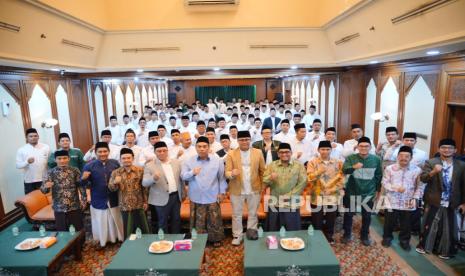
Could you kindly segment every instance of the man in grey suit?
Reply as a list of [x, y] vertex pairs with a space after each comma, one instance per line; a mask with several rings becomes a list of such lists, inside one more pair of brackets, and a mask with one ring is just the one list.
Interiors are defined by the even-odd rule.
[[[154, 147], [157, 158], [146, 164], [144, 169], [143, 186], [150, 188], [148, 201], [151, 213], [156, 213], [158, 218], [158, 227], [164, 230], [164, 233], [180, 233], [181, 228], [181, 221], [180, 214], [181, 202], [183, 198], [184, 184], [180, 176], [181, 170], [181, 166], [179, 161], [175, 159], [169, 159], [168, 147], [165, 142], [156, 142]], [[168, 225], [170, 225], [170, 231], [168, 232]], [[155, 234], [159, 229], [154, 229]]]

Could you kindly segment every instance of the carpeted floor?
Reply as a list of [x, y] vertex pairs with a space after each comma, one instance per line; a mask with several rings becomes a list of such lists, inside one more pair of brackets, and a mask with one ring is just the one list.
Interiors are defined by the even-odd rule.
[[[341, 232], [339, 219], [336, 229], [336, 243], [332, 246], [336, 255], [340, 262], [341, 266], [341, 275], [406, 275], [401, 270], [383, 250], [380, 244], [376, 244], [372, 246], [368, 247], [361, 245], [360, 240], [356, 239], [351, 243], [347, 245], [340, 243]], [[207, 276], [211, 275], [220, 276], [243, 275], [243, 245], [236, 247], [230, 244], [232, 238], [228, 238], [224, 242], [222, 247], [218, 248], [207, 247], [205, 253], [205, 261], [202, 265], [200, 271], [200, 275]], [[86, 275], [103, 275], [103, 271], [117, 252], [120, 244], [116, 244], [108, 245], [106, 250], [96, 251], [95, 243], [89, 239], [91, 235], [87, 234], [88, 238], [84, 247], [83, 255], [83, 259], [80, 263], [73, 260], [65, 262], [59, 271], [56, 275], [64, 275], [68, 276], [77, 275], [81, 276]], [[354, 236], [356, 237], [360, 227], [360, 218], [357, 217], [354, 221]]]

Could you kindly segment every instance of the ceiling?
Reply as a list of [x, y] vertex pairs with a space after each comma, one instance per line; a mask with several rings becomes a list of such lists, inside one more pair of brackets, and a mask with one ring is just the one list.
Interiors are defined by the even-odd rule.
[[239, 4], [231, 8], [213, 7], [187, 7], [184, 0], [81, 0], [77, 1], [49, 0], [28, 0], [36, 1], [88, 23], [106, 31], [121, 31], [173, 29], [231, 28], [253, 28], [282, 27], [286, 28], [295, 27], [321, 27], [343, 13], [363, 1], [360, 0], [240, 0]]

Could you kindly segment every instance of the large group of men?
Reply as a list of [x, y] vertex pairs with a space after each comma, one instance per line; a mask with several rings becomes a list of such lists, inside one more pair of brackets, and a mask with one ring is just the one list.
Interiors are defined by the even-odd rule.
[[[341, 144], [337, 142], [337, 131], [335, 127], [322, 128], [323, 124], [313, 105], [309, 107], [308, 113], [297, 104], [265, 100], [255, 103], [239, 99], [226, 102], [215, 98], [202, 105], [199, 101], [188, 105], [183, 102], [176, 106], [157, 104], [145, 107], [142, 115], [137, 111], [123, 117], [121, 125], [115, 116], [110, 116], [110, 125], [100, 133], [100, 140], [84, 154], [78, 149], [72, 148], [70, 136], [62, 132], [58, 138], [58, 149], [52, 154], [48, 145], [40, 143], [37, 131], [32, 128], [26, 131], [26, 144], [17, 151], [16, 168], [24, 170], [24, 188], [26, 194], [39, 188], [44, 194], [51, 191], [57, 231], [66, 231], [71, 224], [78, 230], [83, 229], [83, 211], [89, 204], [93, 236], [102, 248], [109, 242], [123, 241], [138, 228], [144, 233], [157, 232], [161, 229], [168, 233], [181, 233], [181, 203], [188, 196], [190, 204], [190, 229], [195, 228], [198, 233], [207, 233], [209, 242], [214, 246], [220, 246], [225, 236], [220, 203], [228, 196], [232, 209], [232, 245], [240, 245], [244, 237], [256, 239], [259, 222], [257, 213], [265, 197], [267, 215], [263, 225], [266, 231], [277, 231], [283, 226], [289, 231], [302, 229], [300, 211], [304, 202], [310, 202], [312, 227], [323, 231], [329, 243], [334, 243], [335, 222], [338, 215], [343, 215], [343, 235], [340, 242], [349, 243], [352, 239], [352, 223], [357, 204], [361, 206], [362, 223], [360, 237], [362, 244], [369, 247], [372, 243], [369, 234], [371, 218], [377, 206], [384, 210], [384, 229], [382, 245], [389, 248], [393, 239], [393, 232], [399, 229], [399, 243], [403, 249], [410, 250], [410, 235], [419, 233], [420, 241], [416, 248], [419, 253], [434, 253], [445, 259], [455, 256], [459, 243], [458, 229], [462, 227], [465, 208], [465, 164], [457, 154], [456, 142], [448, 137], [439, 142], [437, 155], [430, 159], [424, 152], [416, 147], [417, 137], [416, 132], [405, 132], [400, 136], [396, 127], [386, 127], [386, 137], [376, 147], [364, 133], [360, 124], [351, 124], [351, 139]], [[247, 207], [247, 222], [245, 234], [243, 224], [243, 210]]]

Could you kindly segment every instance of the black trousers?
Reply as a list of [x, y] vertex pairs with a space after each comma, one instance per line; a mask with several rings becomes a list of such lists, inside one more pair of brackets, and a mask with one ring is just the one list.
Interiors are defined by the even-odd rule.
[[[169, 195], [168, 203], [164, 206], [155, 206], [156, 211], [158, 219], [158, 227], [163, 229], [164, 233], [177, 234], [181, 232], [181, 216], [180, 218], [181, 201], [180, 203], [178, 192], [174, 192]], [[170, 225], [170, 232], [168, 232], [168, 225]]]
[[149, 208], [151, 217], [151, 222], [150, 220], [152, 231], [152, 233], [158, 233], [159, 228], [158, 219], [156, 208], [156, 206], [149, 204]]
[[74, 211], [64, 212], [58, 212], [54, 211], [55, 219], [56, 230], [59, 231], [69, 231], [70, 224], [74, 226], [76, 231], [80, 231], [83, 227], [83, 216], [81, 210], [72, 210]]
[[[371, 222], [371, 210], [367, 210], [362, 207], [362, 224], [361, 231], [360, 235], [361, 239], [367, 239], [369, 235], [369, 229]], [[343, 222], [344, 236], [350, 236], [352, 233], [352, 229], [353, 217], [355, 214], [355, 210], [347, 210], [344, 214]], [[349, 209], [351, 204], [350, 203], [350, 197], [346, 195], [343, 199], [343, 204], [345, 208]], [[372, 199], [365, 204], [370, 208], [373, 208], [374, 203]]]
[[384, 224], [384, 228], [383, 239], [391, 241], [393, 240], [393, 232], [398, 220], [400, 222], [400, 226], [399, 239], [400, 243], [407, 244], [409, 243], [411, 236], [411, 224], [412, 226], [411, 219], [414, 211], [404, 210], [396, 210], [385, 210], [384, 215], [385, 213], [384, 220], [385, 218]]
[[420, 233], [421, 229], [421, 220], [423, 208], [419, 208], [417, 207], [413, 212], [412, 210], [411, 219], [411, 231], [415, 232]]
[[287, 231], [297, 231], [301, 230], [301, 224], [300, 209], [294, 209], [296, 210], [288, 209], [280, 209], [284, 211], [273, 212], [269, 209], [267, 216], [266, 223], [269, 231], [279, 231], [283, 225]]
[[334, 234], [334, 228], [337, 215], [338, 211], [337, 206], [331, 205], [327, 205], [321, 206], [311, 205], [312, 211], [312, 224], [315, 230], [322, 230], [327, 239], [331, 239]]
[[34, 182], [28, 183], [24, 182], [24, 188], [25, 194], [27, 194], [35, 190], [41, 189], [40, 188], [43, 182]]
[[[458, 239], [458, 235], [455, 210], [449, 206], [447, 209], [447, 214], [449, 225], [449, 232], [450, 244], [449, 255], [455, 255], [457, 252]], [[424, 222], [421, 234], [420, 233], [419, 247], [425, 248], [426, 239], [431, 229], [432, 224], [437, 213], [439, 209], [439, 207], [432, 206], [428, 206], [425, 210], [424, 218]], [[444, 222], [442, 218], [439, 222], [439, 227], [437, 231], [436, 242], [437, 244], [443, 232], [442, 226]]]

